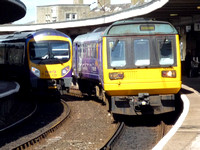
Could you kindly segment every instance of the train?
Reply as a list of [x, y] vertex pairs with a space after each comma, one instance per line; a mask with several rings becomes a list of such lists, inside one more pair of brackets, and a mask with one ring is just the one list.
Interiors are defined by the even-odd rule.
[[78, 86], [81, 92], [91, 96], [93, 95], [102, 101], [107, 107], [108, 111], [115, 115], [157, 115], [175, 111], [176, 109], [177, 96], [181, 88], [181, 65], [179, 39], [178, 33], [175, 27], [167, 21], [161, 21], [140, 19], [132, 20], [124, 20], [115, 22], [109, 26], [105, 27], [100, 27], [89, 33], [83, 34], [76, 37], [73, 42], [73, 62], [72, 66], [73, 70], [73, 79]]
[[0, 35], [0, 63], [1, 73], [0, 75], [1, 79], [10, 80], [18, 82], [23, 90], [32, 92], [32, 91], [40, 93], [47, 91], [60, 91], [62, 94], [62, 91], [68, 91], [71, 85], [72, 77], [72, 42], [71, 38], [67, 35], [57, 30], [53, 29], [41, 29], [33, 31], [26, 31], [16, 32], [12, 34], [4, 35]]

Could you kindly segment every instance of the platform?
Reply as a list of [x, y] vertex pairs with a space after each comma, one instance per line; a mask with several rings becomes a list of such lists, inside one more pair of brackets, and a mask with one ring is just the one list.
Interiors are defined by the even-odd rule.
[[182, 78], [182, 82], [181, 97], [183, 101], [184, 108], [182, 113], [176, 123], [173, 127], [167, 134], [153, 149], [154, 150], [199, 150], [200, 148], [200, 77], [192, 78], [188, 78], [184, 76]]
[[14, 93], [17, 93], [18, 92], [20, 87], [18, 83], [17, 82], [5, 81], [0, 81], [0, 98], [2, 98], [10, 95]]

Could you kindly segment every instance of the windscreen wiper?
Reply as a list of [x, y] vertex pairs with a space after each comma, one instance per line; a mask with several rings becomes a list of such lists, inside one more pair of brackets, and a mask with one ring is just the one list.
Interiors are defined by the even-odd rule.
[[116, 47], [119, 41], [120, 40], [116, 40], [111, 50], [111, 51], [115, 51], [114, 50]]
[[65, 63], [62, 61], [58, 58], [53, 57], [55, 56], [52, 52], [51, 56], [52, 55], [51, 59], [57, 59], [61, 64]]

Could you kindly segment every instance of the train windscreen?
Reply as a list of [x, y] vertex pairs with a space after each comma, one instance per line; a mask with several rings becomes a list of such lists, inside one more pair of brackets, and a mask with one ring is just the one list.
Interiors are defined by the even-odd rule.
[[134, 59], [136, 67], [137, 66], [143, 66], [150, 65], [150, 44], [148, 39], [137, 39], [133, 41], [134, 58]]
[[129, 68], [148, 67], [158, 67], [171, 66], [175, 66], [177, 65], [176, 54], [176, 49], [175, 36], [169, 35], [157, 35], [155, 36], [139, 36], [117, 37], [109, 37], [107, 38], [108, 42], [107, 49], [108, 47], [108, 68]]
[[122, 67], [126, 65], [125, 52], [125, 41], [121, 40], [117, 40], [114, 42], [115, 41], [110, 41], [109, 43], [110, 55], [111, 57], [110, 62], [112, 67]]
[[63, 63], [68, 61], [70, 57], [70, 47], [68, 42], [62, 41], [43, 41], [41, 42], [32, 42], [31, 41], [29, 50], [30, 52], [30, 59], [35, 63]]

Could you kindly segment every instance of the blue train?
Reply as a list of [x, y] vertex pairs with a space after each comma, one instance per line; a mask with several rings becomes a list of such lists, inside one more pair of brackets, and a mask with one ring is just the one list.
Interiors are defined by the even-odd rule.
[[72, 76], [72, 42], [71, 38], [63, 33], [53, 29], [40, 29], [42, 30], [31, 31], [17, 32], [13, 34], [5, 35], [0, 35], [0, 57], [1, 79], [12, 80], [17, 81], [21, 86], [24, 90], [41, 91], [55, 90], [60, 91], [64, 91], [68, 90], [71, 84]]

